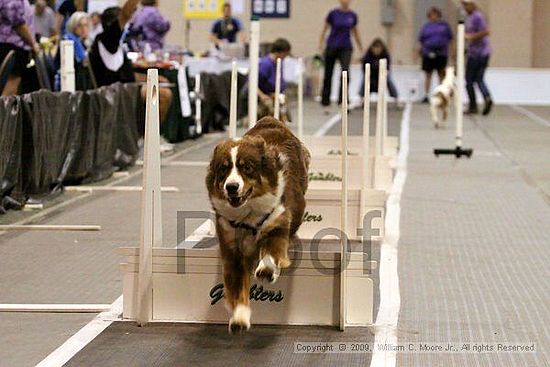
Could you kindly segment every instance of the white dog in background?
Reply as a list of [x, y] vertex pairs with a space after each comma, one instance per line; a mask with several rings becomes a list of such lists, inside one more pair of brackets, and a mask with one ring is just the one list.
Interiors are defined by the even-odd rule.
[[455, 78], [454, 67], [447, 67], [445, 77], [441, 84], [435, 88], [430, 99], [430, 104], [432, 119], [434, 122], [436, 128], [438, 128], [446, 122], [449, 114], [449, 108], [455, 92]]

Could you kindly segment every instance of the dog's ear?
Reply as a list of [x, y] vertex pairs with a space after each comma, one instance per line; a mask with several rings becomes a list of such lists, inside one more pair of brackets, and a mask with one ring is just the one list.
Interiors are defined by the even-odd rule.
[[222, 146], [228, 141], [223, 141], [225, 142], [221, 142], [215, 147], [211, 157], [207, 172], [206, 180], [206, 185], [209, 190], [213, 189], [216, 179], [216, 175], [218, 171], [216, 164], [219, 164], [221, 157]]
[[282, 167], [280, 155], [277, 149], [271, 146], [266, 146], [264, 153], [262, 157], [262, 175], [267, 178], [271, 185], [273, 186], [277, 185], [278, 173]]

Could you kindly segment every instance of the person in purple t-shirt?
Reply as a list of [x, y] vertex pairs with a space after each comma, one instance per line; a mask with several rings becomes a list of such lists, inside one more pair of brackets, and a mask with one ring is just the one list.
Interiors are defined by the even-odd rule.
[[[336, 61], [339, 61], [343, 71], [348, 71], [350, 66], [353, 48], [351, 37], [353, 35], [358, 46], [360, 53], [364, 53], [359, 33], [357, 29], [358, 19], [357, 15], [350, 7], [351, 0], [339, 0], [340, 7], [334, 9], [327, 15], [325, 23], [320, 36], [320, 51], [325, 47], [325, 34], [330, 27], [330, 33], [326, 41], [326, 47], [324, 51], [325, 65], [325, 71], [323, 84], [322, 101], [322, 106], [330, 106], [330, 100], [333, 72]], [[341, 103], [341, 93], [339, 93], [339, 103]]]
[[419, 45], [418, 50], [422, 58], [422, 70], [426, 73], [425, 84], [425, 92], [426, 96], [423, 103], [427, 103], [431, 85], [433, 72], [437, 71], [441, 83], [445, 76], [445, 72], [448, 61], [449, 51], [449, 45], [453, 39], [453, 35], [449, 24], [442, 19], [442, 13], [440, 9], [436, 7], [431, 7], [427, 13], [428, 22], [424, 24], [419, 33], [418, 37]]
[[[283, 60], [290, 54], [291, 48], [291, 44], [285, 39], [281, 38], [274, 41], [271, 47], [270, 53], [260, 59], [259, 64], [258, 94], [259, 100], [258, 118], [259, 118], [269, 115], [271, 110], [273, 109], [273, 96], [276, 86], [276, 72], [277, 58]], [[281, 77], [281, 92], [284, 92], [285, 88], [284, 78]], [[284, 74], [281, 66], [281, 74]]]
[[483, 115], [488, 115], [491, 111], [493, 103], [490, 92], [484, 80], [485, 72], [488, 66], [491, 53], [492, 52], [489, 40], [489, 36], [490, 32], [484, 15], [478, 9], [474, 0], [462, 0], [463, 6], [468, 15], [465, 24], [465, 38], [468, 43], [468, 57], [466, 69], [466, 86], [469, 98], [469, 108], [466, 114], [474, 114], [478, 113], [478, 109], [476, 101], [476, 95], [474, 85], [477, 85], [485, 100], [485, 105], [483, 111]]
[[40, 50], [34, 38], [32, 24], [33, 12], [28, 0], [0, 0], [0, 66], [10, 52], [13, 51], [13, 62], [10, 75], [4, 80], [0, 80], [0, 92], [5, 96], [17, 94], [19, 89], [22, 77], [26, 70], [26, 65], [30, 62], [31, 52], [37, 54]]
[[141, 39], [139, 43], [140, 50], [144, 50], [147, 43], [149, 45], [152, 51], [161, 50], [164, 46], [164, 38], [166, 34], [170, 29], [170, 22], [160, 12], [158, 8], [158, 0], [141, 0], [142, 7], [135, 15], [131, 25], [131, 31], [141, 35]]

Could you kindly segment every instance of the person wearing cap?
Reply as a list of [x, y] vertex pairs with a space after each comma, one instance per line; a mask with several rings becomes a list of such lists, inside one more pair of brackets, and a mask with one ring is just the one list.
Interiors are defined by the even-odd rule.
[[462, 0], [463, 7], [468, 15], [465, 22], [465, 39], [468, 43], [468, 57], [466, 69], [466, 84], [469, 100], [469, 105], [468, 114], [478, 114], [478, 109], [476, 99], [476, 95], [474, 86], [477, 85], [485, 100], [485, 104], [482, 114], [487, 116], [491, 111], [493, 103], [490, 92], [484, 80], [485, 72], [488, 66], [492, 50], [490, 45], [489, 36], [490, 33], [487, 22], [484, 16], [478, 8], [475, 0]]

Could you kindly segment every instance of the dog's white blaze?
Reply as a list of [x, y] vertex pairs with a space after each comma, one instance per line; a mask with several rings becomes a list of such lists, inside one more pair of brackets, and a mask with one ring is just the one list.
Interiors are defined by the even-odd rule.
[[250, 327], [250, 322], [251, 310], [249, 306], [242, 304], [238, 304], [233, 311], [233, 314], [230, 320], [229, 325], [231, 331], [231, 325], [236, 323], [238, 324], [245, 325], [248, 330]]
[[236, 147], [231, 148], [230, 155], [231, 153], [232, 168], [230, 173], [225, 182], [224, 187], [224, 188], [229, 184], [233, 184], [235, 183], [239, 185], [238, 194], [239, 195], [241, 195], [243, 190], [244, 185], [244, 181], [242, 177], [239, 173], [237, 167], [237, 162], [238, 146], [234, 146]]
[[265, 269], [269, 269], [273, 274], [273, 283], [277, 280], [280, 274], [280, 268], [276, 266], [274, 258], [270, 255], [265, 255], [260, 261], [256, 269], [256, 274], [260, 271]]

